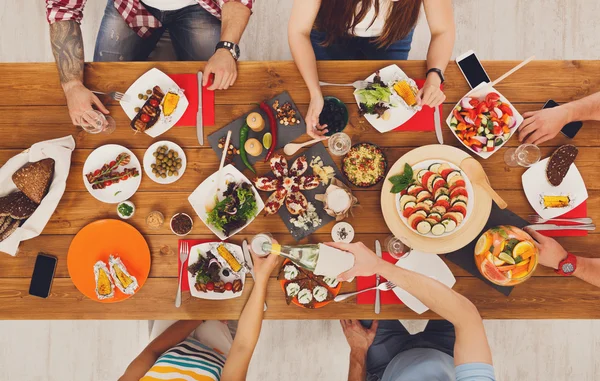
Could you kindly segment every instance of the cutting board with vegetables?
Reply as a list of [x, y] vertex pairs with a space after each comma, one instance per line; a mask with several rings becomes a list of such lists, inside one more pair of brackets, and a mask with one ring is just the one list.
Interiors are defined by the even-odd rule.
[[[306, 126], [303, 117], [287, 91], [286, 91], [262, 103], [260, 107], [253, 109], [214, 133], [208, 136], [209, 143], [220, 159], [223, 149], [219, 145], [219, 140], [226, 137], [228, 131], [232, 130], [231, 144], [242, 153], [240, 145], [240, 132], [245, 124], [249, 115], [250, 126], [246, 127], [247, 133], [243, 140], [257, 139], [247, 148], [250, 148], [246, 155], [249, 164], [253, 165], [258, 161], [264, 161], [269, 149], [266, 148], [263, 141], [265, 134], [270, 133], [272, 137], [276, 137], [271, 144], [276, 143], [275, 147], [275, 151], [281, 149], [288, 143], [293, 141], [306, 132]], [[234, 153], [231, 162], [236, 168], [243, 172], [248, 169], [242, 160], [240, 154]], [[278, 104], [280, 108], [285, 108], [287, 103], [294, 112], [287, 112], [287, 125], [281, 122], [285, 120], [286, 116], [278, 116], [278, 112], [273, 106]], [[271, 110], [274, 120], [274, 127], [271, 126], [271, 121], [266, 110]], [[261, 128], [261, 117], [264, 122], [264, 126], [260, 131], [256, 131], [249, 127], [252, 127], [257, 130]], [[260, 151], [255, 157], [251, 153]], [[276, 128], [276, 134], [272, 131]], [[253, 114], [257, 112], [260, 116]]]

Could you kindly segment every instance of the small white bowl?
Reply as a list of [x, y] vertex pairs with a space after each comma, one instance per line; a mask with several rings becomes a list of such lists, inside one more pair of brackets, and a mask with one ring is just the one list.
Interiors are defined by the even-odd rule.
[[[169, 225], [172, 232], [176, 235], [181, 237], [186, 236], [193, 230], [193, 225], [194, 225], [192, 217], [185, 213], [181, 212], [180, 213], [176, 213], [171, 219]], [[191, 227], [190, 231], [184, 234], [179, 234], [175, 232], [172, 226], [173, 219], [180, 214], [188, 217], [192, 223], [192, 227]]]
[[[120, 218], [126, 220], [131, 218], [134, 216], [135, 212], [136, 209], [134, 204], [130, 201], [128, 200], [117, 204], [117, 209], [116, 207], [117, 213]], [[123, 204], [125, 204], [133, 208], [131, 215], [127, 216], [123, 215], [119, 210], [119, 206]]]
[[[346, 222], [338, 222], [333, 228], [331, 234], [334, 242], [351, 243], [354, 238], [355, 234], [354, 228], [350, 224]], [[345, 228], [347, 234], [345, 238], [341, 238], [339, 233]]]

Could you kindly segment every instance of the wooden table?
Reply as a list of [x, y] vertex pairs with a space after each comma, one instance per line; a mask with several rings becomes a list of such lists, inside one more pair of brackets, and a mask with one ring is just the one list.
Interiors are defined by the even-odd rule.
[[[71, 124], [55, 64], [1, 64], [0, 99], [0, 163], [39, 141], [73, 134], [77, 143], [65, 194], [41, 236], [23, 243], [17, 256], [0, 255], [0, 319], [238, 319], [252, 285], [250, 278], [242, 298], [218, 302], [193, 299], [185, 292], [182, 308], [174, 307], [177, 282], [177, 239], [166, 226], [157, 232], [146, 229], [144, 218], [151, 210], [159, 209], [168, 217], [178, 211], [193, 212], [186, 198], [200, 182], [217, 169], [219, 160], [208, 145], [199, 147], [194, 126], [173, 128], [160, 138], [175, 141], [185, 149], [189, 168], [181, 180], [169, 186], [158, 185], [144, 176], [140, 189], [132, 199], [137, 207], [136, 215], [130, 222], [145, 235], [152, 252], [151, 276], [138, 294], [123, 303], [101, 304], [84, 297], [71, 282], [66, 265], [67, 250], [74, 235], [89, 222], [105, 218], [116, 218], [115, 206], [98, 202], [85, 190], [81, 175], [83, 163], [93, 149], [109, 142], [130, 147], [140, 160], [153, 139], [143, 134], [133, 135], [127, 117], [115, 101], [106, 105], [117, 122], [117, 130], [109, 136], [87, 134]], [[577, 279], [560, 277], [540, 265], [532, 278], [505, 297], [452, 263], [447, 262], [457, 279], [454, 289], [473, 301], [484, 318], [600, 318], [600, 290]], [[600, 90], [600, 61], [535, 61], [505, 80], [497, 88], [522, 112], [540, 109], [546, 100], [571, 101]], [[304, 115], [308, 106], [309, 94], [293, 62], [243, 62], [238, 65], [239, 77], [233, 88], [216, 94], [216, 126], [204, 128], [206, 136], [253, 108], [254, 104], [287, 89]], [[418, 316], [404, 306], [382, 306], [382, 314], [375, 316], [372, 305], [357, 305], [354, 299], [317, 310], [307, 310], [287, 305], [274, 273], [269, 284], [267, 319], [408, 318], [437, 318], [433, 312]], [[434, 133], [409, 132], [380, 134], [358, 115], [350, 89], [327, 87], [324, 94], [337, 96], [349, 105], [351, 126], [346, 129], [354, 142], [369, 141], [382, 146], [391, 164], [412, 148], [437, 142]], [[170, 63], [89, 63], [85, 67], [86, 86], [99, 90], [123, 90], [148, 69], [156, 67], [168, 73], [194, 73], [204, 68], [204, 63], [176, 62]], [[587, 122], [573, 142], [581, 148], [577, 163], [589, 189], [589, 216], [600, 222], [600, 123]], [[521, 188], [522, 168], [509, 168], [503, 163], [503, 151], [482, 162], [493, 186], [508, 203], [511, 210], [523, 217], [533, 212]], [[383, 240], [389, 233], [380, 210], [380, 185], [371, 189], [354, 191], [361, 204], [349, 220], [357, 232], [356, 240], [373, 247], [376, 239]], [[347, 83], [365, 77], [390, 62], [319, 62], [320, 79], [329, 82]], [[59, 258], [51, 295], [47, 300], [27, 295], [36, 254], [41, 251], [51, 253]], [[292, 239], [278, 215], [267, 218], [261, 216], [231, 241], [238, 243], [258, 232], [271, 231], [278, 240], [292, 244]], [[444, 120], [453, 106], [469, 89], [456, 65], [451, 62], [446, 73]], [[575, 255], [599, 256], [600, 234], [592, 233], [588, 237], [559, 239]], [[427, 68], [424, 61], [406, 61], [399, 65], [412, 78], [422, 78]], [[490, 76], [496, 78], [518, 63], [512, 61], [483, 62]], [[212, 238], [209, 229], [197, 217], [191, 238]], [[308, 242], [330, 241], [331, 223], [308, 238]], [[541, 146], [545, 157], [567, 139], [559, 137]], [[460, 146], [448, 128], [443, 126], [445, 143]], [[516, 136], [506, 144], [513, 147], [519, 145]], [[345, 284], [342, 292], [354, 290], [354, 284]], [[268, 171], [265, 165], [257, 165], [259, 173]]]

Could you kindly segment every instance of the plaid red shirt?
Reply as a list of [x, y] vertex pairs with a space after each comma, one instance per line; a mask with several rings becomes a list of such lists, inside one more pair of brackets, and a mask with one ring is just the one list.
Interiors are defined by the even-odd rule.
[[[153, 28], [157, 28], [162, 26], [159, 20], [154, 17], [150, 12], [148, 12], [140, 0], [114, 0], [114, 5], [125, 21], [139, 36], [145, 38], [150, 36]], [[87, 0], [46, 0], [47, 16], [47, 20], [51, 24], [57, 21], [62, 21], [73, 20], [80, 23], [83, 17], [83, 9]], [[196, 0], [198, 4], [214, 16], [221, 19], [221, 8], [223, 4], [229, 1], [236, 1], [242, 3], [252, 10], [253, 0]]]

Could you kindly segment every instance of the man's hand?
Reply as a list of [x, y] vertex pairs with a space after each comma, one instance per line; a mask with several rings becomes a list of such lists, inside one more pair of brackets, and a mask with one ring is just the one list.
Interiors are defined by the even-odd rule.
[[556, 107], [530, 112], [523, 113], [525, 120], [518, 129], [519, 133], [519, 141], [522, 143], [528, 143], [538, 145], [555, 137], [561, 130], [563, 126], [569, 123], [569, 114], [567, 109], [563, 106]]
[[[92, 105], [95, 105], [103, 114], [109, 114], [109, 112], [95, 94], [94, 94], [81, 83], [82, 82], [74, 81], [62, 85], [67, 99], [67, 104], [72, 123], [75, 125], [80, 125], [82, 117], [87, 111], [93, 110]], [[90, 123], [94, 123], [94, 121], [87, 121]]]
[[539, 263], [547, 267], [558, 269], [559, 263], [567, 257], [567, 251], [555, 240], [553, 238], [547, 237], [532, 229], [526, 228], [524, 229], [536, 240], [539, 251]]
[[324, 100], [322, 95], [311, 97], [311, 101], [305, 118], [306, 126], [306, 131], [308, 135], [315, 139], [319, 138], [328, 132], [327, 125], [319, 125], [319, 116], [322, 111], [324, 104]]
[[[269, 279], [270, 275], [277, 266], [279, 260], [279, 256], [275, 254], [269, 254], [268, 256], [262, 257], [257, 256], [253, 251], [250, 245], [247, 246], [251, 254], [254, 266], [254, 270], [255, 274], [257, 280], [266, 281]], [[275, 244], [276, 242], [274, 239], [273, 241]]]
[[361, 242], [349, 244], [343, 243], [326, 243], [328, 245], [353, 254], [355, 259], [353, 268], [337, 276], [339, 281], [345, 281], [357, 276], [370, 276], [376, 273], [378, 265], [383, 261], [371, 250]]
[[209, 60], [205, 68], [203, 79], [203, 86], [206, 86], [209, 82], [212, 73], [214, 76], [213, 84], [207, 89], [212, 90], [225, 90], [234, 84], [237, 78], [237, 68], [236, 61], [228, 50], [222, 48], [217, 50]]
[[431, 107], [436, 107], [443, 103], [446, 98], [446, 96], [440, 88], [441, 81], [439, 77], [436, 73], [430, 73], [427, 78], [424, 85], [417, 94], [417, 101], [420, 106], [425, 105]]
[[340, 321], [344, 334], [352, 352], [362, 354], [362, 353], [366, 354], [374, 339], [377, 331], [378, 321], [373, 321], [372, 326], [368, 329], [364, 328], [358, 320], [340, 320]]

